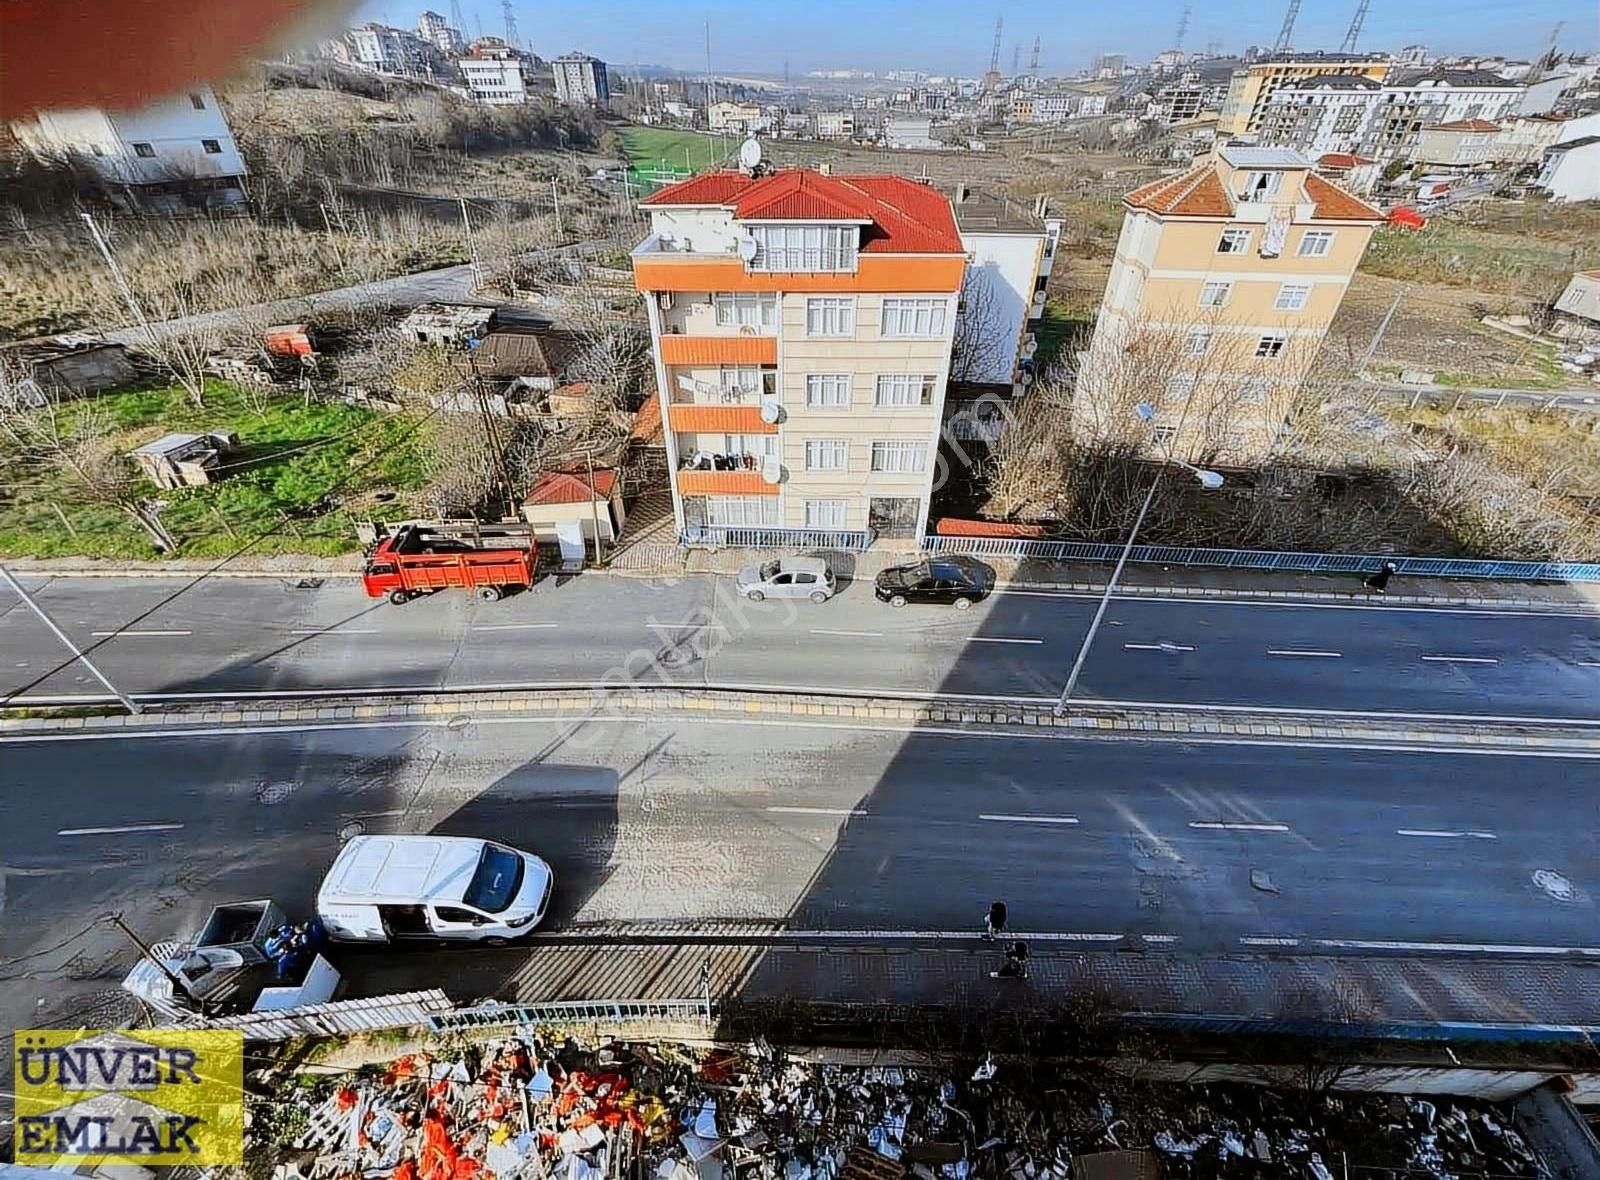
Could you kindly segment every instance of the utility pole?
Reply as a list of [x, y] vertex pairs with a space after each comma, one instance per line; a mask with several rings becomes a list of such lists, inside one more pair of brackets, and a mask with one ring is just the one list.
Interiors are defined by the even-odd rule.
[[1357, 367], [1356, 374], [1358, 378], [1372, 359], [1403, 298], [1404, 287], [1397, 291], [1393, 301], [1382, 318]]
[[1355, 53], [1357, 41], [1370, 6], [1370, 0], [1360, 0], [1351, 23], [1340, 46], [1340, 53]]
[[473, 286], [474, 292], [483, 285], [483, 272], [476, 246], [473, 230], [470, 220], [466, 201], [464, 197], [458, 197], [458, 201], [466, 238], [469, 249], [469, 254], [473, 276]]
[[558, 184], [556, 179], [552, 178], [551, 182], [552, 196], [555, 217], [557, 222], [558, 234], [564, 235], [564, 228], [559, 197]]
[[707, 119], [708, 131], [710, 126], [710, 109], [715, 100], [714, 81], [712, 71], [711, 36], [709, 21], [705, 21], [704, 30], [706, 65]]
[[1273, 52], [1283, 52], [1290, 47], [1293, 30], [1301, 5], [1301, 0], [1290, 0], [1283, 23], [1273, 47]]
[[0, 566], [0, 579], [4, 580], [23, 602], [90, 673], [109, 691], [130, 714], [138, 715], [141, 711], [140, 706], [127, 695], [120, 691], [38, 604], [4, 566]]
[[601, 564], [602, 559], [601, 550], [601, 540], [599, 524], [599, 507], [596, 498], [598, 492], [595, 483], [592, 453], [586, 450], [585, 455], [589, 496], [591, 505], [592, 523], [594, 539], [594, 559], [597, 569]]
[[518, 48], [518, 29], [512, 0], [503, 0], [501, 5], [504, 21], [507, 45], [514, 49]]
[[163, 962], [154, 952], [153, 948], [148, 944], [126, 924], [120, 912], [105, 914], [104, 920], [111, 922], [134, 943], [144, 957], [158, 969], [169, 981], [173, 986], [175, 996], [181, 995], [192, 1001], [197, 1000], [186, 983]]
[[504, 452], [483, 380], [474, 359], [472, 363], [473, 387], [484, 428], [486, 444], [489, 449], [493, 472], [500, 485], [506, 504], [506, 515], [516, 515], [516, 498], [505, 462]]
[[1037, 77], [1040, 69], [1040, 37], [1036, 34], [1033, 44], [1029, 68], [1029, 72], [1030, 76]]
[[1174, 40], [1174, 48], [1181, 50], [1191, 20], [1191, 7], [1186, 4], [1181, 15]]
[[152, 344], [158, 343], [158, 338], [137, 301], [127, 280], [91, 214], [83, 211], [80, 216], [89, 228], [91, 235], [109, 270], [116, 286], [133, 318], [141, 327]]

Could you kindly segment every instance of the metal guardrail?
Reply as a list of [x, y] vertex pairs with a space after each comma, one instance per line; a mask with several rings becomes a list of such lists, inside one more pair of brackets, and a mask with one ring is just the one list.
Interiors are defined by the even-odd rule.
[[449, 1010], [451, 1002], [441, 989], [417, 991], [206, 1019], [194, 1025], [201, 1028], [238, 1030], [250, 1041], [281, 1041], [302, 1037], [337, 1036], [396, 1028], [422, 1026], [435, 1015]]
[[434, 1032], [452, 1032], [473, 1029], [527, 1024], [608, 1022], [613, 1023], [654, 1019], [689, 1019], [710, 1022], [715, 1009], [707, 997], [690, 999], [582, 1001], [523, 1004], [489, 1003], [472, 1007], [430, 1014], [427, 1022]]
[[866, 550], [875, 536], [870, 530], [841, 530], [745, 527], [690, 526], [679, 535], [679, 544], [686, 546], [710, 547], [784, 548], [801, 547], [839, 549], [855, 551]]
[[[1395, 562], [1401, 576], [1560, 582], [1600, 582], [1600, 562], [1551, 562], [1433, 558], [1428, 557], [1190, 548], [1155, 545], [1135, 545], [1129, 555], [1129, 562], [1194, 567], [1356, 575], [1377, 572], [1385, 562]], [[923, 538], [924, 551], [934, 554], [967, 553], [979, 556], [1026, 558], [1055, 561], [1115, 562], [1123, 547], [1115, 544], [1010, 538], [980, 538], [930, 535]]]

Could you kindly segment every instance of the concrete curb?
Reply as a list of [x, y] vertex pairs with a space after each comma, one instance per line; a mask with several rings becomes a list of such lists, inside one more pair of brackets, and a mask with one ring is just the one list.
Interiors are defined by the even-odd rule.
[[1467, 752], [1512, 748], [1520, 751], [1600, 757], [1600, 734], [1590, 729], [1474, 722], [1453, 723], [1343, 719], [1263, 712], [1079, 706], [1059, 717], [1048, 704], [928, 700], [872, 696], [633, 686], [394, 696], [328, 696], [302, 702], [226, 701], [164, 705], [134, 716], [90, 712], [83, 709], [37, 709], [34, 716], [0, 718], [0, 736], [19, 737], [76, 732], [172, 732], [221, 726], [282, 726], [405, 721], [434, 724], [482, 715], [567, 716], [586, 719], [671, 714], [803, 719], [807, 721], [993, 730], [997, 734], [1054, 732], [1061, 737], [1082, 736], [1211, 741], [1273, 739], [1311, 743], [1423, 746]]

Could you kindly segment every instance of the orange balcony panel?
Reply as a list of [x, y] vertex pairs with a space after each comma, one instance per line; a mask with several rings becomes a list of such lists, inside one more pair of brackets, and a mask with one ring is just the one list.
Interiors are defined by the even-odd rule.
[[674, 432], [713, 432], [743, 434], [778, 434], [778, 425], [762, 420], [759, 406], [749, 405], [676, 404], [669, 407], [669, 419]]
[[739, 258], [719, 259], [686, 255], [675, 258], [642, 256], [634, 259], [635, 286], [641, 291], [800, 292], [827, 293], [954, 293], [960, 289], [965, 267], [965, 257], [944, 255], [860, 256], [856, 273], [747, 272]]
[[769, 483], [757, 472], [747, 471], [704, 471], [682, 470], [677, 473], [678, 487], [682, 495], [778, 495], [779, 489], [777, 485]]
[[692, 365], [703, 366], [729, 364], [756, 365], [777, 365], [777, 339], [769, 336], [694, 336], [665, 334], [660, 337], [660, 347], [663, 364], [672, 365]]

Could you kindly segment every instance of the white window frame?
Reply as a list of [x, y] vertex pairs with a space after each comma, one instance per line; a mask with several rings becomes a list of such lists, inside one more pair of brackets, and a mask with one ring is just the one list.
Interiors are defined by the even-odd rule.
[[807, 338], [848, 338], [854, 336], [856, 323], [856, 305], [854, 297], [822, 296], [807, 296], [805, 311], [805, 329]]
[[874, 405], [880, 408], [918, 408], [932, 405], [937, 379], [936, 374], [908, 373], [883, 373], [876, 376], [874, 395]]
[[709, 527], [775, 527], [781, 524], [779, 496], [725, 496], [709, 495], [705, 497], [706, 522]]
[[1233, 283], [1227, 280], [1207, 280], [1203, 282], [1199, 297], [1198, 306], [1204, 308], [1221, 308], [1226, 307], [1230, 300]]
[[1210, 350], [1213, 338], [1213, 330], [1208, 327], [1190, 329], [1184, 339], [1182, 353], [1186, 356], [1202, 356], [1207, 354]]
[[925, 441], [909, 439], [887, 439], [872, 441], [870, 471], [881, 473], [910, 474], [924, 472], [927, 467], [928, 445]]
[[1273, 305], [1275, 311], [1303, 311], [1307, 305], [1312, 288], [1311, 284], [1284, 283], [1279, 286]]
[[1296, 256], [1317, 258], [1326, 257], [1331, 251], [1335, 238], [1335, 232], [1330, 230], [1307, 230], [1302, 233]]
[[1177, 437], [1178, 429], [1175, 424], [1155, 424], [1152, 428], [1152, 440], [1166, 447], [1170, 447]]
[[1219, 237], [1215, 253], [1225, 255], [1235, 255], [1248, 253], [1254, 230], [1248, 227], [1229, 227], [1224, 229]]
[[846, 528], [848, 501], [841, 499], [807, 499], [805, 503], [805, 527], [815, 529], [825, 529], [840, 530]]
[[847, 373], [833, 374], [824, 373], [820, 374], [807, 374], [805, 380], [805, 403], [807, 407], [848, 407], [852, 401], [851, 375]]
[[1260, 336], [1253, 355], [1258, 359], [1279, 359], [1287, 349], [1288, 341], [1288, 335], [1281, 333], [1270, 333]]
[[750, 455], [765, 459], [777, 457], [777, 436], [768, 434], [723, 434], [723, 455]]
[[882, 302], [880, 333], [884, 338], [937, 338], [946, 334], [947, 300], [942, 298], [917, 298], [885, 297]]
[[718, 292], [712, 296], [716, 324], [721, 327], [752, 327], [768, 330], [775, 330], [777, 326], [777, 298], [775, 294]]
[[848, 469], [849, 453], [848, 440], [837, 438], [820, 438], [805, 440], [805, 471], [842, 471]]
[[748, 267], [751, 271], [814, 272], [854, 272], [857, 268], [859, 226], [848, 225], [813, 224], [754, 224], [746, 227], [756, 244], [756, 252]]

